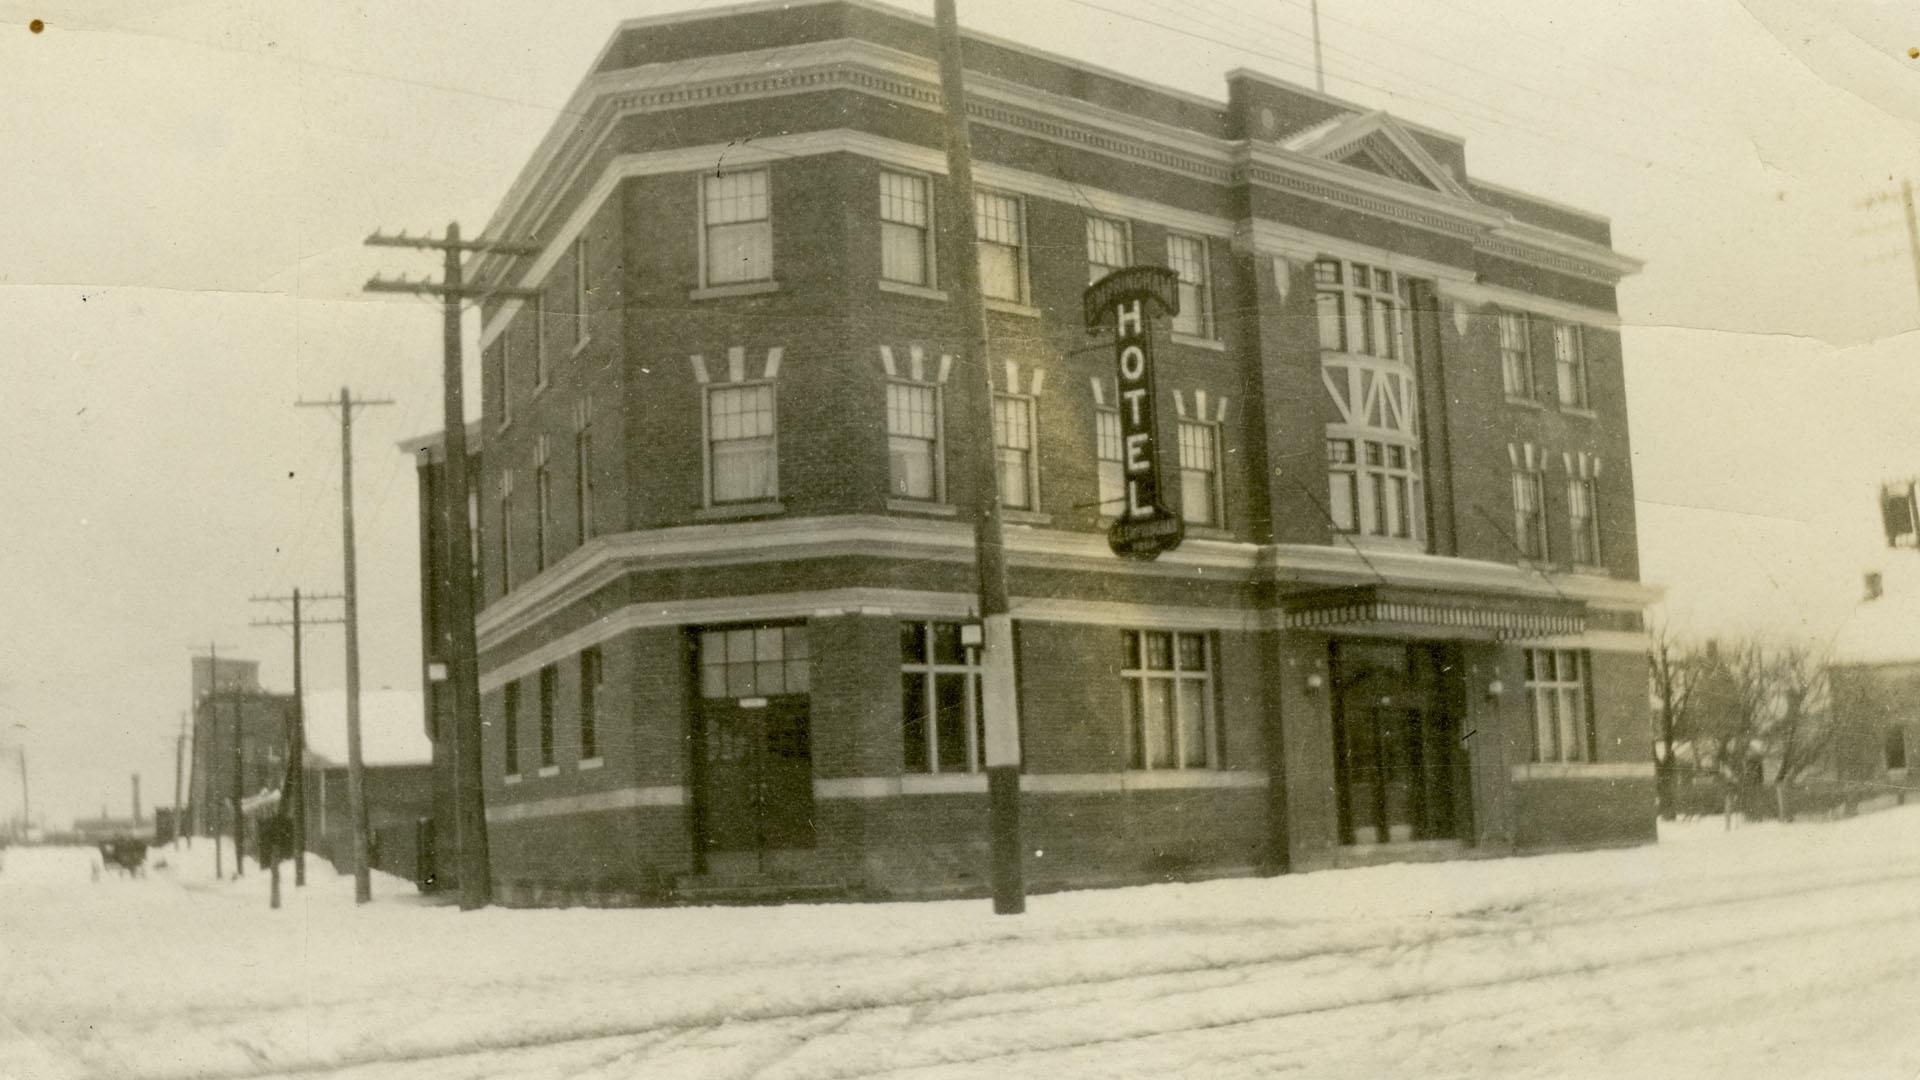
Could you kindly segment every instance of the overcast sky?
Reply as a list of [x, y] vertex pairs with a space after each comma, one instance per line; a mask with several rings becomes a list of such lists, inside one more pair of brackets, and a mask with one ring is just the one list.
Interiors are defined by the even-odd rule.
[[[483, 225], [619, 19], [702, 5], [695, 0], [351, 2], [0, 1], [0, 461], [0, 745], [27, 748], [38, 818], [127, 810], [128, 773], [144, 773], [147, 805], [172, 801], [172, 737], [188, 699], [188, 659], [197, 643], [261, 660], [269, 687], [290, 685], [286, 635], [246, 624], [281, 613], [247, 602], [251, 594], [340, 585], [338, 427], [329, 412], [291, 404], [351, 388], [397, 404], [361, 413], [355, 427], [364, 683], [370, 688], [418, 685], [415, 481], [396, 441], [438, 427], [439, 318], [429, 302], [361, 294], [370, 272], [433, 272], [429, 257], [362, 247], [369, 230]], [[1920, 312], [1897, 204], [1860, 205], [1920, 172], [1920, 18], [1906, 1], [1321, 0], [1329, 92], [1467, 137], [1473, 175], [1612, 215], [1617, 246], [1649, 264], [1621, 288], [1644, 577], [1670, 587], [1666, 616], [1699, 632], [1757, 629], [1830, 641], [1850, 623], [1863, 568], [1920, 578], [1878, 546], [1873, 496], [1878, 480], [1920, 468]], [[1234, 66], [1312, 83], [1305, 0], [960, 0], [964, 25], [1218, 99]], [[310, 634], [311, 684], [343, 684], [339, 630]], [[0, 756], [0, 818], [19, 806], [13, 763]]]

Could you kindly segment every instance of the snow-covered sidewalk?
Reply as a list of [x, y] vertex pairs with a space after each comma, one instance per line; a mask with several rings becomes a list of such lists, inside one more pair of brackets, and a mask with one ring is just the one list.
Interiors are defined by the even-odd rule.
[[986, 901], [765, 908], [460, 912], [421, 904], [403, 882], [377, 880], [375, 904], [355, 908], [350, 881], [311, 860], [311, 884], [268, 911], [264, 874], [214, 881], [210, 845], [154, 853], [170, 863], [142, 880], [90, 876], [88, 850], [12, 849], [0, 874], [0, 1077], [719, 1077], [967, 1077], [1538, 1076], [1915, 1077], [1920, 1058], [1920, 807], [1841, 822], [1722, 830], [1717, 820], [1682, 826], [1657, 847], [1576, 855], [1384, 867], [1286, 877], [1037, 896], [1021, 918], [994, 917]]

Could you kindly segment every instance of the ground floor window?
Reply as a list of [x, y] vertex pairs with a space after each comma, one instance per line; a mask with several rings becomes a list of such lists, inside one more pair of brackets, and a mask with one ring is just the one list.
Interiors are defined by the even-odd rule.
[[963, 644], [960, 623], [914, 622], [900, 625], [903, 740], [903, 768], [908, 773], [973, 773], [984, 768], [979, 647]]
[[1904, 728], [1892, 727], [1886, 733], [1884, 743], [1885, 762], [1888, 770], [1905, 770], [1907, 766], [1906, 737]]
[[1123, 713], [1130, 769], [1207, 768], [1215, 766], [1218, 751], [1213, 709], [1211, 647], [1206, 634], [1162, 631], [1125, 631], [1122, 636]]
[[1525, 655], [1525, 681], [1533, 718], [1533, 761], [1538, 762], [1570, 762], [1591, 761], [1594, 757], [1594, 737], [1586, 693], [1586, 653], [1574, 650], [1528, 649]]

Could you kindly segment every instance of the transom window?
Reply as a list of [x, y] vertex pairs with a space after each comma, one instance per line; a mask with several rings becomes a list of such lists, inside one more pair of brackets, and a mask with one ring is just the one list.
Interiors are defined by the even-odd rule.
[[1157, 631], [1124, 631], [1122, 656], [1123, 708], [1129, 767], [1135, 769], [1211, 768], [1217, 763], [1218, 741], [1213, 715], [1212, 670], [1208, 636], [1200, 633]]
[[1131, 234], [1130, 223], [1123, 220], [1100, 217], [1089, 217], [1086, 222], [1087, 238], [1088, 280], [1090, 284], [1131, 263]]
[[1570, 408], [1585, 409], [1589, 407], [1588, 386], [1588, 370], [1582, 329], [1577, 325], [1563, 323], [1554, 325], [1553, 334], [1559, 404]]
[[1019, 197], [979, 190], [975, 195], [976, 234], [981, 291], [984, 297], [1018, 303], [1025, 300], [1024, 212]]
[[1600, 551], [1596, 502], [1596, 481], [1590, 478], [1572, 477], [1568, 483], [1568, 500], [1570, 532], [1572, 544], [1572, 561], [1579, 566], [1600, 566]]
[[1008, 508], [1030, 510], [1036, 508], [1037, 464], [1035, 453], [1035, 398], [997, 393], [994, 399], [994, 435], [998, 465], [997, 472], [1002, 503]]
[[1533, 400], [1535, 393], [1530, 343], [1529, 317], [1523, 312], [1499, 312], [1498, 317], [1499, 345], [1505, 394], [1510, 399]]
[[1515, 540], [1523, 557], [1543, 561], [1548, 554], [1544, 497], [1544, 477], [1542, 471], [1520, 468], [1512, 473], [1512, 484], [1515, 520]]
[[1174, 332], [1201, 337], [1213, 337], [1214, 328], [1207, 242], [1204, 238], [1173, 234], [1168, 236], [1168, 266], [1178, 274], [1180, 312], [1172, 319], [1171, 328]]
[[1527, 649], [1525, 656], [1525, 688], [1530, 700], [1533, 718], [1533, 761], [1538, 762], [1576, 762], [1593, 760], [1594, 733], [1590, 722], [1585, 689], [1586, 655], [1582, 652], [1573, 650]]
[[1219, 465], [1219, 428], [1217, 424], [1182, 419], [1178, 424], [1178, 441], [1182, 515], [1187, 522], [1198, 525], [1218, 525], [1222, 522]]
[[804, 693], [809, 689], [809, 645], [806, 627], [797, 625], [701, 631], [698, 643], [703, 698], [756, 697]]
[[902, 498], [932, 500], [940, 496], [940, 392], [936, 385], [891, 381], [887, 385], [887, 414], [891, 494]]
[[883, 171], [880, 175], [881, 275], [884, 280], [922, 286], [932, 286], [931, 210], [928, 179], [922, 176]]
[[705, 282], [708, 286], [768, 281], [772, 280], [772, 240], [768, 171], [758, 170], [703, 175], [702, 179]]
[[710, 465], [710, 499], [712, 503], [745, 502], [777, 497], [775, 396], [771, 382], [708, 388], [706, 400]]
[[1125, 488], [1123, 462], [1123, 444], [1120, 415], [1117, 409], [1097, 408], [1095, 414], [1096, 453], [1099, 513], [1105, 516], [1117, 517], [1125, 502]]
[[961, 623], [915, 622], [900, 625], [904, 771], [924, 774], [977, 772], [984, 767], [979, 649], [962, 643]]
[[1322, 350], [1375, 356], [1387, 359], [1412, 360], [1412, 354], [1408, 344], [1408, 313], [1411, 308], [1411, 281], [1390, 270], [1368, 264], [1321, 258], [1314, 265], [1319, 343]]

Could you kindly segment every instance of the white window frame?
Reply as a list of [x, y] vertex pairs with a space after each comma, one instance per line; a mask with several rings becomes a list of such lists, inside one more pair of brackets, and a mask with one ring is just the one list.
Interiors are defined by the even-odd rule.
[[1118, 518], [1125, 505], [1124, 445], [1120, 412], [1117, 408], [1106, 406], [1095, 406], [1095, 449], [1098, 514], [1106, 518]]
[[[1217, 770], [1220, 766], [1219, 721], [1215, 699], [1215, 647], [1212, 635], [1202, 632], [1143, 629], [1128, 629], [1122, 631], [1121, 710], [1125, 758], [1129, 771]], [[1170, 746], [1173, 760], [1168, 764], [1155, 764], [1146, 752], [1141, 704], [1147, 700], [1149, 685], [1162, 682], [1171, 683]], [[1198, 684], [1201, 715], [1198, 723], [1205, 743], [1203, 764], [1189, 764], [1187, 710], [1190, 698], [1181, 689], [1189, 684]], [[1171, 666], [1163, 669], [1150, 666], [1149, 637], [1166, 638]], [[1181, 641], [1196, 640], [1200, 643], [1200, 666], [1195, 668], [1182, 665]]]
[[[698, 192], [700, 259], [700, 280], [703, 288], [721, 288], [766, 284], [775, 281], [775, 257], [772, 221], [772, 189], [770, 169], [760, 167], [701, 174]], [[713, 256], [713, 233], [719, 229], [737, 229], [743, 232], [750, 230], [757, 244], [764, 247], [765, 275], [716, 277]], [[711, 221], [711, 186], [736, 177], [751, 177], [756, 175], [762, 178], [760, 196], [766, 205], [761, 216], [716, 222]], [[750, 190], [746, 197], [750, 200], [755, 196]]]
[[[1363, 519], [1360, 506], [1361, 478], [1359, 464], [1360, 440], [1349, 435], [1328, 436], [1326, 443], [1328, 475], [1328, 514], [1333, 531], [1342, 533], [1359, 534]], [[1340, 487], [1346, 488], [1343, 497]]]
[[1527, 312], [1503, 310], [1495, 313], [1504, 393], [1509, 401], [1535, 403], [1537, 391], [1533, 368], [1531, 345], [1531, 319]]
[[1589, 761], [1593, 755], [1593, 717], [1587, 693], [1589, 659], [1584, 650], [1552, 649], [1526, 649], [1524, 686], [1531, 715], [1533, 763], [1576, 763]]
[[[1335, 531], [1385, 540], [1424, 543], [1426, 510], [1422, 457], [1416, 440], [1400, 432], [1346, 425], [1328, 425], [1327, 450], [1329, 513]], [[1351, 515], [1351, 527], [1343, 527], [1334, 477], [1351, 478], [1351, 500], [1345, 505]], [[1334, 461], [1334, 443], [1344, 445], [1351, 453], [1350, 461]], [[1396, 451], [1402, 464], [1392, 464]]]
[[[890, 378], [886, 384], [887, 401], [888, 471], [889, 497], [922, 502], [938, 503], [944, 501], [946, 492], [944, 441], [944, 396], [940, 384]], [[894, 469], [894, 447], [896, 439], [925, 443], [929, 458], [930, 490], [924, 495], [911, 494], [901, 490], [898, 476]], [[900, 429], [902, 416], [896, 408], [898, 397], [906, 394], [925, 394], [930, 400], [928, 423], [931, 429], [926, 435]]]
[[[929, 289], [937, 287], [936, 246], [934, 242], [936, 228], [932, 181], [928, 175], [884, 168], [879, 174], [880, 278], [883, 282]], [[916, 232], [922, 272], [920, 280], [889, 275], [887, 267], [890, 230], [912, 230]], [[918, 184], [922, 222], [900, 221], [889, 216], [889, 209], [893, 204], [888, 191], [889, 179]]]
[[[703, 468], [705, 504], [709, 507], [752, 504], [779, 499], [779, 418], [777, 384], [767, 379], [703, 386], [701, 403]], [[718, 499], [715, 488], [715, 470], [717, 466], [716, 441], [748, 441], [744, 439], [716, 440], [713, 428], [713, 405], [716, 395], [764, 387], [768, 399], [772, 430], [769, 435], [749, 437], [753, 439], [764, 438], [768, 440], [770, 492], [736, 499]]]
[[[994, 418], [995, 478], [1003, 506], [1009, 510], [1038, 511], [1040, 506], [1039, 493], [1039, 461], [1038, 398], [1032, 395], [995, 392], [993, 396]], [[1001, 406], [1003, 402], [1010, 403], [1024, 403], [1027, 420], [1027, 440], [1025, 468], [1027, 487], [1027, 500], [1021, 503], [1009, 501], [1001, 479], [1007, 470], [1002, 453], [1021, 449], [1010, 445], [1002, 436], [1011, 432], [1011, 426], [1002, 422]]]
[[[934, 660], [933, 643], [936, 625], [953, 625], [942, 620], [910, 620], [901, 626], [917, 628], [915, 632], [922, 634], [925, 656], [921, 662], [913, 662], [902, 656], [900, 662], [903, 703], [907, 678], [917, 679], [923, 705], [922, 717], [926, 725], [924, 761], [902, 766], [909, 775], [954, 775], [983, 772], [985, 768], [981, 708], [982, 703], [980, 650], [978, 646], [963, 644], [963, 663], [944, 663]], [[966, 689], [965, 710], [966, 768], [958, 770], [942, 770], [940, 763], [936, 684], [938, 675], [964, 675]], [[906, 716], [903, 704], [901, 722], [904, 743]]]
[[[1028, 263], [1029, 238], [1025, 199], [1020, 195], [988, 189], [977, 189], [975, 193], [975, 241], [978, 264], [984, 268], [989, 248], [1011, 249], [1014, 261], [1014, 295], [1008, 296], [987, 292], [988, 285], [983, 271], [980, 282], [981, 294], [988, 303], [997, 302], [1025, 306], [1030, 295]], [[1013, 208], [1015, 240], [1011, 241], [989, 239], [986, 235], [990, 200], [998, 201]]]
[[[1222, 425], [1213, 421], [1181, 418], [1176, 423], [1176, 442], [1182, 517], [1189, 524], [1214, 528], [1225, 528], [1222, 482]], [[1188, 475], [1204, 472], [1207, 497], [1204, 517], [1193, 515], [1188, 505]], [[1203, 441], [1199, 447], [1210, 459], [1205, 469], [1190, 464], [1190, 450], [1194, 448], [1190, 436]]]
[[[1132, 264], [1133, 238], [1131, 222], [1125, 219], [1094, 215], [1086, 218], [1086, 227], [1088, 278], [1089, 285], [1117, 270]], [[1116, 263], [1103, 262], [1099, 257], [1108, 238], [1097, 237], [1096, 232], [1103, 226], [1110, 226], [1117, 230], [1120, 261]]]
[[1572, 550], [1570, 552], [1574, 566], [1600, 567], [1603, 557], [1600, 542], [1598, 506], [1598, 481], [1591, 477], [1576, 476], [1568, 477], [1568, 515]]
[[[1523, 558], [1535, 562], [1545, 562], [1551, 556], [1547, 526], [1546, 489], [1544, 469], [1522, 467], [1512, 470], [1511, 483], [1514, 510], [1515, 542]], [[1527, 506], [1529, 492], [1534, 505], [1530, 514]]]
[[[1204, 236], [1171, 232], [1167, 236], [1167, 265], [1178, 273], [1181, 310], [1170, 322], [1173, 334], [1208, 340], [1216, 339], [1216, 331], [1209, 240]], [[1176, 244], [1189, 243], [1197, 246], [1197, 257], [1189, 267], [1199, 275], [1196, 279], [1188, 276], [1188, 261], [1175, 254]]]
[[1566, 409], [1583, 412], [1590, 409], [1589, 372], [1582, 326], [1573, 323], [1557, 322], [1553, 326], [1553, 334], [1556, 365], [1556, 386], [1559, 404]]
[[[1316, 296], [1316, 341], [1321, 351], [1373, 357], [1413, 365], [1414, 345], [1411, 323], [1411, 280], [1398, 272], [1374, 264], [1326, 256], [1315, 260], [1314, 273]], [[1331, 340], [1328, 330], [1337, 329]]]

